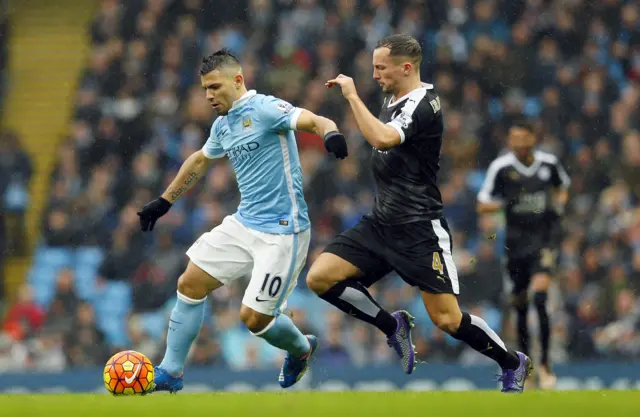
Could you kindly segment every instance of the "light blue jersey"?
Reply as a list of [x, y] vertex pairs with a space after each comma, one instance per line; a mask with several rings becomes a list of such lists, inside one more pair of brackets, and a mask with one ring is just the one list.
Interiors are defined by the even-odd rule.
[[209, 158], [228, 156], [236, 175], [242, 200], [234, 217], [247, 227], [262, 232], [276, 234], [290, 234], [302, 232], [310, 227], [307, 204], [304, 200], [302, 174], [294, 131], [301, 110], [280, 99], [259, 94], [252, 89], [235, 102], [227, 115], [216, 119], [212, 126], [210, 136], [203, 148], [204, 155]]

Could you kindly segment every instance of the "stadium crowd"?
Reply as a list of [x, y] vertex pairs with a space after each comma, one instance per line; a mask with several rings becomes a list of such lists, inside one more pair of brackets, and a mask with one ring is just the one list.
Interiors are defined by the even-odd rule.
[[[525, 114], [540, 129], [540, 147], [559, 156], [572, 178], [570, 200], [559, 241], [560, 263], [551, 297], [553, 335], [552, 362], [606, 358], [618, 360], [640, 356], [640, 8], [636, 2], [620, 0], [429, 0], [237, 0], [224, 6], [205, 0], [103, 0], [89, 32], [94, 49], [80, 81], [75, 114], [51, 179], [49, 202], [31, 272], [4, 322], [0, 345], [0, 370], [51, 369], [102, 364], [112, 352], [128, 347], [141, 351], [157, 362], [163, 353], [167, 315], [174, 301], [176, 281], [186, 263], [185, 250], [195, 239], [235, 210], [239, 199], [233, 172], [225, 160], [217, 161], [199, 187], [179, 201], [149, 235], [140, 233], [136, 211], [166, 188], [185, 157], [202, 146], [215, 116], [197, 82], [200, 57], [226, 46], [241, 58], [247, 85], [336, 120], [349, 141], [351, 157], [339, 163], [326, 155], [320, 139], [304, 134], [297, 135], [314, 236], [309, 256], [312, 261], [332, 236], [355, 223], [372, 206], [373, 190], [368, 164], [369, 149], [340, 95], [324, 87], [324, 81], [341, 72], [355, 77], [359, 93], [375, 113], [382, 102], [379, 88], [372, 79], [371, 51], [378, 39], [393, 32], [406, 32], [424, 41], [423, 79], [436, 85], [446, 117], [440, 180], [446, 214], [454, 232], [454, 255], [460, 276], [462, 304], [512, 341], [515, 334], [505, 294], [509, 289], [502, 264], [504, 251], [502, 218], [475, 215], [476, 195], [490, 161], [503, 151], [506, 128], [516, 115]], [[320, 335], [323, 340], [317, 366], [384, 363], [395, 359], [383, 336], [329, 306], [307, 290], [303, 274], [288, 307], [300, 329]], [[207, 320], [189, 359], [192, 365], [220, 364], [237, 369], [279, 367], [284, 356], [243, 329], [237, 314], [243, 290], [241, 285], [219, 289], [209, 297]], [[430, 324], [416, 290], [389, 276], [372, 290], [388, 309], [407, 308], [417, 317], [417, 349], [422, 359], [478, 363], [485, 360]], [[0, 153], [1, 180], [7, 165], [5, 148]]]

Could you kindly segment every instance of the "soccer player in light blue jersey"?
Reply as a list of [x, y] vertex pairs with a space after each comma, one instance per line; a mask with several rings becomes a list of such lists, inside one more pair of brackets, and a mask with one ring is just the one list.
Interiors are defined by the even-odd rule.
[[225, 49], [204, 59], [200, 71], [202, 85], [208, 100], [219, 116], [213, 123], [210, 135], [203, 148], [186, 159], [176, 177], [161, 197], [149, 203], [138, 213], [143, 231], [150, 231], [158, 219], [169, 211], [172, 205], [203, 176], [217, 158], [228, 157], [236, 174], [242, 200], [237, 211], [212, 230], [202, 235], [187, 252], [190, 262], [178, 281], [177, 302], [171, 313], [165, 355], [155, 373], [155, 390], [174, 393], [183, 388], [182, 378], [185, 359], [203, 323], [205, 299], [209, 293], [224, 285], [244, 277], [251, 277], [244, 295], [240, 312], [241, 320], [252, 333], [288, 353], [280, 372], [279, 383], [285, 389], [301, 379], [317, 346], [317, 339], [312, 335], [303, 335], [287, 315], [281, 314], [305, 264], [310, 240], [310, 224], [304, 196], [301, 168], [294, 133], [296, 129], [323, 136], [326, 150], [341, 160], [347, 156], [346, 140], [333, 121], [293, 106], [283, 100], [246, 90], [240, 62]]

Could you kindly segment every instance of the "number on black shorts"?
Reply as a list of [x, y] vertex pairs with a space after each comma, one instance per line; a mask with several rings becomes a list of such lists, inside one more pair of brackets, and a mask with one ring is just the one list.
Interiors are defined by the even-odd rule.
[[438, 271], [440, 275], [444, 275], [444, 269], [440, 256], [438, 252], [434, 252], [433, 254], [433, 258], [432, 265], [433, 270]]

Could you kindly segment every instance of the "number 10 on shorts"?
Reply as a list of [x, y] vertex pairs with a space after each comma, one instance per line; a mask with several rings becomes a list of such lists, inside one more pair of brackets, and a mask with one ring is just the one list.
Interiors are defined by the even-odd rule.
[[282, 285], [282, 280], [279, 276], [275, 276], [271, 277], [271, 274], [267, 273], [262, 284], [260, 292], [264, 293], [265, 289], [268, 289], [268, 295], [273, 298], [276, 297], [280, 290]]

